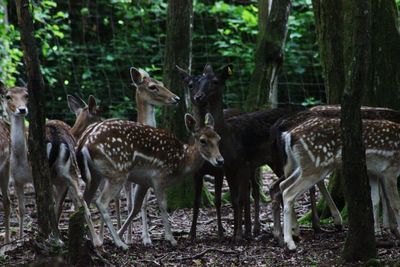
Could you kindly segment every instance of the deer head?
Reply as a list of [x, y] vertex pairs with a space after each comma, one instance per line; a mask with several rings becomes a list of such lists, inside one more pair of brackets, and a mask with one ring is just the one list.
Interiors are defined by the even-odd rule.
[[22, 87], [14, 87], [8, 90], [6, 90], [3, 86], [0, 90], [0, 91], [2, 98], [2, 103], [3, 109], [7, 112], [8, 116], [19, 116], [23, 117], [27, 115], [28, 113], [27, 102], [28, 104], [28, 92], [26, 88]]
[[227, 78], [229, 78], [232, 74], [232, 65], [228, 65], [224, 67], [216, 74], [213, 70], [211, 65], [207, 64], [204, 68], [202, 75], [194, 76], [189, 75], [186, 71], [177, 66], [176, 66], [181, 75], [183, 81], [189, 90], [190, 97], [193, 104], [201, 105], [207, 103], [210, 97], [218, 93], [222, 93], [221, 90]]
[[130, 71], [132, 82], [136, 86], [137, 90], [137, 96], [139, 95], [145, 101], [153, 105], [175, 105], [179, 103], [180, 98], [167, 89], [162, 82], [150, 77], [148, 73], [142, 69], [138, 69], [131, 67]]
[[214, 131], [214, 120], [211, 114], [207, 112], [205, 119], [205, 126], [201, 128], [197, 127], [198, 124], [192, 115], [188, 114], [185, 115], [185, 124], [187, 129], [193, 136], [195, 141], [194, 146], [196, 147], [203, 159], [209, 162], [215, 166], [223, 166], [224, 160], [219, 150], [218, 143], [221, 139], [219, 135]]
[[88, 99], [88, 104], [85, 103], [81, 98], [70, 95], [67, 96], [68, 104], [70, 110], [76, 115], [76, 119], [75, 123], [71, 129], [71, 133], [72, 133], [74, 137], [78, 139], [80, 136], [89, 125], [93, 123], [101, 120], [100, 115], [99, 109], [95, 99], [91, 94]]

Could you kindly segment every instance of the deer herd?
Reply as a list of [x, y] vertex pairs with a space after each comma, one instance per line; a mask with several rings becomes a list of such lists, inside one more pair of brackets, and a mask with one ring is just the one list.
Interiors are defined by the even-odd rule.
[[[59, 120], [49, 120], [46, 124], [46, 137], [47, 153], [53, 187], [55, 214], [60, 219], [65, 198], [68, 194], [75, 207], [83, 207], [85, 218], [93, 245], [97, 247], [103, 244], [103, 222], [106, 226], [115, 244], [122, 249], [127, 249], [132, 240], [131, 222], [140, 211], [142, 219], [142, 237], [144, 245], [151, 245], [147, 214], [147, 201], [150, 188], [155, 193], [165, 230], [165, 239], [173, 246], [177, 245], [171, 229], [167, 211], [166, 190], [188, 176], [194, 176], [195, 195], [190, 238], [195, 239], [204, 175], [214, 176], [218, 234], [222, 239], [224, 232], [221, 216], [221, 199], [222, 183], [225, 176], [229, 187], [233, 211], [234, 237], [235, 242], [260, 234], [260, 186], [256, 176], [257, 168], [268, 164], [279, 179], [271, 186], [270, 193], [272, 202], [273, 236], [290, 250], [297, 249], [292, 236], [300, 234], [294, 207], [295, 200], [303, 193], [317, 185], [331, 212], [335, 226], [342, 226], [342, 218], [326, 187], [324, 179], [341, 166], [340, 106], [328, 105], [315, 107], [305, 111], [296, 112], [280, 108], [273, 108], [247, 113], [236, 110], [224, 110], [223, 93], [225, 82], [232, 74], [232, 66], [228, 65], [216, 73], [210, 65], [206, 65], [202, 74], [195, 76], [177, 67], [190, 98], [194, 115], [186, 114], [184, 122], [191, 136], [187, 144], [181, 141], [169, 131], [156, 127], [155, 106], [176, 106], [180, 98], [167, 89], [162, 82], [150, 77], [148, 73], [140, 69], [130, 68], [130, 74], [136, 90], [137, 122], [114, 118], [102, 120], [94, 97], [90, 95], [87, 103], [75, 96], [67, 95], [68, 106], [76, 116], [75, 124], [71, 127]], [[384, 108], [362, 107], [363, 132], [376, 235], [381, 234], [381, 227], [390, 229], [395, 235], [400, 236], [400, 201], [397, 186], [397, 178], [400, 174], [400, 112]], [[24, 186], [33, 181], [28, 155], [27, 132], [24, 121], [27, 114], [28, 90], [22, 87], [1, 88], [3, 118], [0, 122], [0, 183], [4, 213], [5, 244], [10, 242], [10, 217], [11, 207], [9, 188], [13, 182], [18, 203], [19, 237], [23, 237], [25, 211]], [[101, 216], [100, 233], [96, 232], [89, 208], [93, 200]], [[121, 221], [119, 198], [123, 188], [127, 199], [128, 216], [122, 225]], [[116, 200], [117, 230], [111, 219], [109, 206], [110, 200]], [[254, 217], [252, 225], [250, 193], [254, 201]], [[79, 185], [83, 181], [85, 185], [83, 193]], [[283, 223], [281, 223], [281, 205], [283, 209]]]

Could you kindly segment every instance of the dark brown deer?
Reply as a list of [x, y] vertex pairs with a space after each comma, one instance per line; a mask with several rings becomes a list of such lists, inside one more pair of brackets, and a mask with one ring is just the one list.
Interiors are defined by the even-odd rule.
[[[149, 188], [153, 188], [157, 198], [165, 228], [165, 238], [173, 245], [177, 244], [172, 234], [168, 219], [165, 189], [199, 169], [206, 160], [216, 166], [222, 165], [224, 161], [218, 149], [218, 143], [220, 138], [213, 129], [214, 122], [211, 115], [206, 115], [206, 126], [199, 127], [192, 115], [186, 114], [185, 119], [186, 127], [194, 136], [194, 143], [189, 145], [181, 143], [177, 138], [167, 131], [138, 123], [128, 121], [112, 119], [90, 126], [79, 140], [77, 154], [79, 167], [88, 182], [85, 191], [85, 198], [90, 201], [93, 197], [100, 183], [104, 181], [105, 185], [96, 202], [98, 208], [117, 246], [127, 250], [127, 246], [120, 238], [134, 217], [139, 211]], [[114, 229], [109, 216], [107, 207], [109, 203], [120, 191], [127, 180], [136, 184], [134, 207], [118, 234]]]
[[[295, 226], [295, 218], [293, 214], [294, 207], [293, 206], [295, 199], [309, 188], [322, 180], [331, 172], [335, 169], [341, 166], [341, 151], [340, 120], [337, 118], [330, 118], [316, 117], [308, 120], [282, 135], [285, 141], [285, 149], [287, 156], [287, 162], [285, 165], [285, 175], [289, 178], [280, 184], [284, 205], [284, 242], [290, 250], [297, 249], [292, 237], [293, 224]], [[400, 173], [400, 124], [385, 120], [363, 120], [363, 138], [366, 151], [366, 160], [368, 173], [378, 177], [382, 183], [383, 191], [388, 201], [388, 205], [395, 215], [396, 223], [396, 231], [399, 232], [400, 228], [400, 201], [397, 189], [397, 178]], [[297, 167], [299, 171], [293, 173], [293, 166]]]
[[[206, 65], [202, 74], [197, 76], [191, 76], [181, 69], [179, 69], [182, 75], [184, 81], [189, 90], [190, 96], [197, 118], [199, 118], [206, 112], [210, 112], [213, 116], [215, 120], [215, 129], [221, 137], [221, 141], [220, 148], [225, 160], [223, 171], [227, 178], [232, 198], [232, 203], [234, 211], [234, 238], [238, 241], [242, 239], [242, 212], [245, 207], [245, 236], [251, 237], [251, 227], [249, 193], [249, 186], [251, 181], [253, 186], [257, 186], [254, 178], [255, 170], [259, 166], [271, 163], [271, 153], [268, 141], [270, 128], [278, 119], [287, 114], [288, 110], [278, 109], [272, 109], [256, 112], [241, 114], [226, 120], [223, 115], [223, 109], [222, 90], [225, 84], [225, 80], [232, 74], [232, 66], [228, 66], [223, 69], [221, 73], [216, 74], [210, 65]], [[194, 217], [192, 227], [192, 236], [194, 236], [196, 220], [198, 211], [198, 203], [200, 196], [199, 192], [201, 189], [203, 173], [200, 173], [195, 177], [196, 195]], [[258, 189], [253, 188], [253, 193], [258, 193]], [[221, 191], [216, 189], [216, 195]]]

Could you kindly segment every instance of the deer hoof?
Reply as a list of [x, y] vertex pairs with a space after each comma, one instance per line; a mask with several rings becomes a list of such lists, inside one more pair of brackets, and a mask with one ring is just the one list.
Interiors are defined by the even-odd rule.
[[143, 245], [147, 247], [151, 247], [153, 245], [150, 237], [142, 237], [143, 243]]
[[169, 240], [169, 241], [171, 245], [171, 246], [176, 247], [177, 245], [177, 241], [173, 238]]
[[294, 251], [296, 250], [296, 246], [293, 240], [286, 242], [287, 247], [289, 251]]
[[103, 243], [102, 239], [101, 241], [100, 238], [97, 236], [93, 238], [93, 242], [92, 242], [94, 247], [101, 247]]
[[125, 251], [129, 249], [129, 246], [122, 242], [121, 241], [118, 245], [117, 243], [117, 247], [118, 247]]

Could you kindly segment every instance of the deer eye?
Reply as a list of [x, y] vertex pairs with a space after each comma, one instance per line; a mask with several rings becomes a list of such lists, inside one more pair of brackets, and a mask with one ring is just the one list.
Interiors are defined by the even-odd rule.
[[218, 82], [218, 78], [217, 80], [216, 78], [212, 80], [213, 85], [214, 84], [218, 84], [219, 80]]
[[205, 138], [201, 138], [203, 139], [200, 139], [200, 142], [203, 146], [207, 144], [207, 140]]
[[150, 85], [152, 86], [149, 86], [149, 89], [152, 91], [156, 91], [157, 89], [158, 88], [154, 85]]
[[6, 98], [7, 100], [11, 100], [12, 99], [11, 96], [7, 95]]
[[193, 83], [191, 81], [188, 85], [189, 90], [190, 89], [193, 89]]

